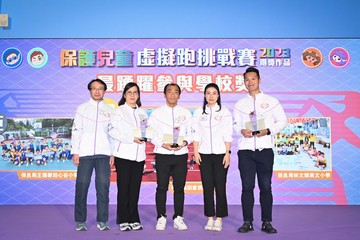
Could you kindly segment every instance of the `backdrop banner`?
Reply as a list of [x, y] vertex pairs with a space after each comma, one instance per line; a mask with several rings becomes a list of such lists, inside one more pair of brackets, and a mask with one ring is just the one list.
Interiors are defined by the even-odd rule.
[[[335, 205], [360, 204], [360, 190], [357, 183], [360, 179], [360, 165], [356, 163], [360, 158], [360, 39], [3, 39], [0, 43], [1, 60], [0, 67], [0, 137], [2, 154], [0, 158], [0, 204], [73, 204], [76, 169], [71, 160], [71, 125], [77, 106], [91, 98], [86, 86], [91, 79], [100, 78], [108, 85], [105, 102], [116, 108], [124, 87], [129, 82], [136, 82], [140, 87], [142, 104], [148, 115], [156, 108], [165, 104], [163, 89], [167, 83], [176, 82], [183, 90], [178, 104], [187, 108], [192, 112], [203, 104], [203, 89], [210, 82], [217, 83], [221, 91], [222, 104], [233, 110], [235, 103], [247, 93], [243, 80], [243, 73], [248, 66], [255, 66], [261, 71], [261, 91], [276, 97], [284, 108], [290, 124], [275, 137], [275, 157], [273, 181], [274, 204], [324, 204]], [[147, 155], [139, 204], [155, 204], [156, 171], [152, 144], [149, 140], [146, 144]], [[192, 145], [190, 145], [185, 204], [203, 204], [202, 188], [198, 165], [192, 163]], [[228, 204], [240, 204], [241, 182], [237, 164], [237, 144], [238, 136], [234, 135], [230, 167], [227, 182]], [[117, 191], [115, 181], [116, 173], [112, 172], [110, 202], [115, 205]], [[93, 182], [89, 190], [88, 203], [97, 203]], [[172, 193], [167, 197], [172, 200]]]

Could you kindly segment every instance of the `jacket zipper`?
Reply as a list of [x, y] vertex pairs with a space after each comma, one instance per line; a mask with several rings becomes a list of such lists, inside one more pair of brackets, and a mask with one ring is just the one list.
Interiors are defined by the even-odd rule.
[[96, 148], [97, 132], [98, 123], [99, 111], [99, 102], [97, 102], [97, 106], [96, 117], [95, 134], [94, 145], [94, 155], [96, 155]]
[[210, 129], [210, 143], [211, 153], [213, 153], [213, 149], [212, 136], [212, 108], [208, 108], [210, 109], [210, 117], [209, 121], [210, 127], [209, 125]]
[[[134, 109], [133, 112], [134, 119], [135, 121], [136, 127], [138, 127], [138, 123], [135, 113], [136, 109]], [[137, 149], [136, 153], [135, 162], [137, 160], [138, 156], [139, 145], [137, 144], [136, 143]]]

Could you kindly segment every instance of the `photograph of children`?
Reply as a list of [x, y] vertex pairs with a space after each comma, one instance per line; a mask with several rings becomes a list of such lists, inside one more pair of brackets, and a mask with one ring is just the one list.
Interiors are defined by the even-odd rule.
[[53, 119], [7, 119], [7, 126], [5, 130], [1, 135], [0, 152], [1, 152], [0, 163], [0, 171], [34, 170], [77, 170], [71, 160], [71, 143], [70, 139], [71, 135], [71, 131], [72, 119]]
[[289, 124], [285, 129], [276, 136], [275, 141], [275, 153], [274, 170], [299, 170], [303, 171], [325, 170], [331, 171], [331, 135], [330, 118], [324, 117], [314, 118], [288, 118]]

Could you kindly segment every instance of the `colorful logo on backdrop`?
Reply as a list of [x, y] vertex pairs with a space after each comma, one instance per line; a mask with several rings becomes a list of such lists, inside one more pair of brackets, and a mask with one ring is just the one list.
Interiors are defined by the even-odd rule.
[[308, 67], [312, 68], [316, 68], [320, 66], [322, 64], [323, 60], [323, 56], [321, 52], [316, 48], [308, 48], [304, 50], [302, 54], [302, 60], [304, 64]]
[[[258, 64], [262, 67], [291, 67], [291, 48], [260, 48], [259, 50], [251, 48], [199, 48], [195, 49], [187, 48], [144, 48], [136, 52], [125, 49], [121, 50], [101, 49], [103, 50], [83, 49], [76, 50], [72, 49], [62, 49], [60, 53], [60, 66], [63, 67], [124, 67], [213, 67], [219, 66], [224, 67], [234, 67], [255, 66]], [[259, 51], [259, 57], [257, 54]]]
[[350, 55], [346, 49], [339, 47], [335, 47], [337, 48], [332, 49], [329, 54], [329, 58], [330, 62], [334, 67], [339, 68], [343, 68], [347, 66], [350, 62]]
[[41, 68], [45, 66], [47, 64], [48, 58], [47, 52], [44, 49], [40, 48], [34, 48], [30, 50], [27, 55], [27, 60], [30, 66], [31, 66], [34, 68]]
[[22, 61], [22, 53], [16, 48], [7, 48], [3, 53], [1, 58], [4, 65], [5, 66], [9, 68], [16, 68], [21, 65]]

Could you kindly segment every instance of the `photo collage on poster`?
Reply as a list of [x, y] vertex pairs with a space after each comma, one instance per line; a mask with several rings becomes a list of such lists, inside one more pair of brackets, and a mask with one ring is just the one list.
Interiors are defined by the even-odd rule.
[[303, 178], [310, 179], [331, 179], [332, 164], [331, 143], [331, 133], [330, 118], [326, 117], [318, 117], [316, 118], [307, 117], [303, 118], [288, 118], [289, 124], [283, 131], [276, 135], [274, 153], [275, 153], [274, 168], [276, 175], [279, 179], [299, 179]]

